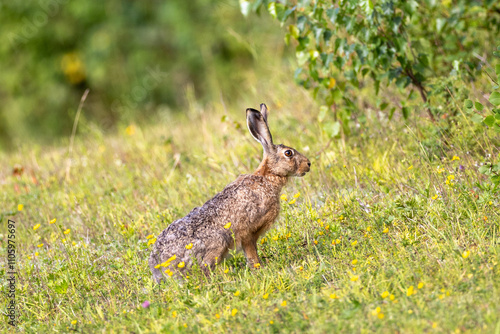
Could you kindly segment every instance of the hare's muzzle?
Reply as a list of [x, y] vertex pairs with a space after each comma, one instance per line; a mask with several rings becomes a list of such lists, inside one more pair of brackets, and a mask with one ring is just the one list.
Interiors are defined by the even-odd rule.
[[304, 162], [301, 165], [301, 167], [299, 171], [299, 175], [302, 177], [303, 176], [308, 172], [310, 171], [311, 162], [306, 158]]

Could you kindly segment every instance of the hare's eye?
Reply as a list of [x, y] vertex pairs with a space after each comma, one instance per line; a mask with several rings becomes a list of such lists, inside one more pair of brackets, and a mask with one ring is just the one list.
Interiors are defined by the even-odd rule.
[[288, 157], [292, 157], [293, 155], [293, 151], [291, 150], [286, 150], [284, 153], [285, 156]]

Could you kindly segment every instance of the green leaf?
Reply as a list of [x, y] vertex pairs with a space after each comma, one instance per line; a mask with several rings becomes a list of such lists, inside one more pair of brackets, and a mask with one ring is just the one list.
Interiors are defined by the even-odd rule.
[[485, 108], [484, 107], [480, 102], [475, 102], [475, 104], [474, 105], [476, 110], [481, 111]]
[[403, 117], [406, 119], [408, 119], [410, 113], [410, 109], [407, 107], [403, 107], [402, 110]]
[[389, 120], [392, 120], [394, 113], [396, 109], [394, 106], [393, 109], [392, 107], [389, 113]]
[[295, 25], [293, 25], [293, 24], [289, 26], [289, 30], [291, 37], [292, 35], [295, 39], [299, 39], [298, 38], [300, 34], [300, 32], [296, 25], [295, 27]]
[[490, 168], [488, 166], [484, 165], [479, 168], [479, 172], [483, 174], [487, 174], [490, 170]]
[[299, 66], [301, 66], [305, 64], [308, 60], [309, 59], [309, 55], [308, 52], [301, 51], [297, 51], [299, 52], [296, 52], [297, 61]]
[[497, 76], [500, 76], [500, 64], [496, 64], [495, 69], [495, 73], [496, 71]]
[[471, 116], [470, 120], [475, 123], [481, 123], [483, 121], [483, 117], [482, 116], [478, 114], [475, 114]]
[[471, 109], [473, 107], [473, 103], [470, 99], [466, 99], [464, 102], [464, 107], [467, 109]]
[[333, 138], [340, 134], [341, 125], [338, 121], [336, 122], [329, 122], [324, 124], [323, 128], [324, 130], [330, 138]]
[[326, 106], [322, 106], [321, 105], [320, 110], [318, 117], [318, 121], [321, 122], [323, 121], [326, 116], [328, 111], [328, 107]]
[[441, 32], [441, 31], [445, 25], [446, 24], [446, 20], [444, 19], [438, 18], [440, 19], [436, 19], [436, 29], [438, 33]]
[[336, 24], [337, 17], [340, 9], [339, 7], [335, 8], [331, 8], [326, 11], [326, 13], [332, 24]]
[[239, 1], [240, 5], [240, 10], [242, 14], [246, 17], [247, 17], [250, 11], [251, 7], [251, 5], [249, 1], [245, 0], [241, 0]]
[[490, 96], [489, 100], [493, 105], [498, 106], [500, 105], [500, 93], [498, 92], [493, 92]]
[[494, 116], [490, 115], [491, 116], [487, 116], [484, 120], [484, 123], [490, 127], [495, 123], [495, 119]]
[[272, 2], [268, 4], [268, 11], [272, 17], [276, 19], [277, 17], [276, 9], [275, 4], [276, 3]]

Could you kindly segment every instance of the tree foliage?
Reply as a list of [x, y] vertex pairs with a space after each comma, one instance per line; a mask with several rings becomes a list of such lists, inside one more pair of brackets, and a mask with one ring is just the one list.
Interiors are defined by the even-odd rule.
[[186, 105], [185, 94], [187, 86], [200, 102], [212, 97], [220, 98], [221, 91], [230, 97], [236, 95], [244, 77], [241, 68], [249, 68], [254, 59], [253, 50], [245, 42], [247, 36], [273, 35], [272, 22], [257, 25], [241, 19], [237, 4], [219, 3], [207, 0], [135, 2], [120, 0], [97, 2], [58, 0], [7, 1], [0, 4], [0, 19], [2, 26], [0, 33], [0, 94], [2, 101], [0, 108], [0, 147], [13, 138], [40, 137], [50, 138], [70, 134], [78, 101], [86, 88], [91, 89], [82, 120], [88, 120], [107, 130], [118, 122], [139, 121], [161, 110], [167, 111], [181, 109]]
[[[421, 1], [409, 0], [339, 0], [333, 1], [317, 0], [279, 1], [255, 0], [240, 2], [244, 15], [251, 9], [258, 12], [265, 8], [272, 17], [280, 21], [287, 31], [286, 42], [295, 41], [298, 66], [295, 74], [298, 82], [305, 87], [311, 89], [329, 107], [338, 107], [337, 116], [345, 127], [352, 112], [356, 109], [352, 101], [368, 80], [378, 94], [381, 88], [387, 85], [394, 85], [401, 89], [416, 90], [429, 116], [433, 121], [439, 112], [429, 100], [433, 95], [447, 93], [442, 85], [449, 85], [450, 76], [467, 80], [473, 79], [477, 72], [479, 61], [474, 55], [494, 46], [494, 38], [500, 34], [500, 6], [496, 0], [479, 1], [459, 0], [427, 0]], [[400, 108], [404, 117], [408, 117], [409, 109], [402, 100]], [[388, 107], [388, 102], [382, 102], [379, 106], [382, 110]], [[389, 113], [391, 117], [396, 108], [392, 108]]]

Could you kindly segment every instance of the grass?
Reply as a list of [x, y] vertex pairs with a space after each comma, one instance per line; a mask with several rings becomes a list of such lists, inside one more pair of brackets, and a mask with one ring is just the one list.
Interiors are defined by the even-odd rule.
[[[19, 328], [26, 332], [230, 332], [234, 333], [313, 332], [479, 332], [492, 333], [500, 331], [500, 271], [499, 198], [477, 170], [488, 153], [495, 153], [495, 144], [478, 130], [457, 125], [461, 135], [442, 141], [424, 120], [416, 116], [406, 125], [401, 121], [385, 124], [386, 119], [367, 109], [367, 123], [349, 138], [329, 140], [316, 120], [318, 108], [303, 91], [291, 84], [273, 82], [244, 97], [246, 104], [226, 110], [222, 103], [203, 109], [193, 101], [184, 115], [160, 117], [157, 125], [124, 127], [115, 135], [105, 135], [83, 119], [75, 143], [68, 177], [68, 144], [48, 148], [26, 143], [15, 152], [0, 154], [1, 218], [17, 221], [18, 281], [16, 298], [19, 312]], [[244, 108], [266, 102], [271, 109], [270, 122], [275, 141], [293, 146], [310, 158], [313, 164], [311, 174], [293, 180], [285, 187], [281, 214], [275, 226], [259, 243], [264, 268], [249, 271], [240, 253], [220, 264], [208, 281], [195, 272], [182, 283], [172, 279], [161, 286], [153, 284], [148, 265], [148, 241], [175, 220], [201, 204], [242, 173], [250, 173], [258, 165], [262, 150], [247, 132], [244, 122]], [[6, 229], [1, 229], [2, 254], [6, 254]], [[25, 170], [13, 174], [16, 164]], [[2, 304], [8, 302], [2, 292]], [[0, 329], [8, 327], [4, 320]]]

